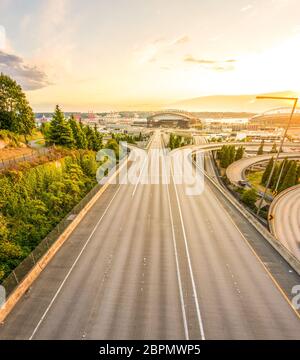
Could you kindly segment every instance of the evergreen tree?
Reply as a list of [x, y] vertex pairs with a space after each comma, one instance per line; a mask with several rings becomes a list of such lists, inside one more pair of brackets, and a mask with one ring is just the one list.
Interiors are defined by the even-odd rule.
[[49, 131], [49, 138], [47, 139], [50, 144], [60, 145], [65, 147], [72, 148], [74, 145], [74, 140], [72, 132], [70, 125], [66, 120], [63, 113], [60, 109], [58, 105], [57, 105], [55, 109], [55, 112], [51, 121]]
[[269, 188], [274, 189], [276, 185], [276, 182], [278, 178], [280, 169], [280, 165], [277, 164], [279, 163], [276, 163], [274, 169], [272, 176], [270, 181]]
[[235, 161], [236, 152], [235, 148], [236, 147], [232, 145], [230, 146], [229, 147], [229, 162], [228, 166], [229, 165]]
[[277, 153], [277, 147], [275, 141], [272, 146], [272, 148], [270, 152], [271, 153]]
[[261, 183], [262, 185], [266, 185], [268, 180], [273, 167], [274, 161], [273, 156], [269, 161], [265, 170], [262, 176]]
[[300, 165], [298, 162], [297, 171], [297, 176], [296, 174], [297, 179], [297, 183], [299, 183], [300, 175]]
[[25, 136], [30, 135], [35, 127], [35, 121], [33, 112], [26, 98], [25, 94], [20, 86], [12, 79], [10, 77], [0, 73], [0, 129], [9, 130]]
[[220, 160], [220, 164], [222, 168], [227, 168], [229, 164], [230, 160], [229, 146], [228, 148], [228, 146], [224, 146], [224, 147], [220, 155], [221, 156]]
[[236, 152], [235, 161], [242, 159], [244, 154], [244, 147], [242, 146], [240, 146], [237, 150]]
[[94, 128], [95, 142], [95, 146], [94, 151], [99, 151], [102, 147], [102, 137], [98, 130], [97, 131], [97, 127], [95, 124]]
[[280, 190], [283, 184], [285, 178], [287, 174], [292, 162], [290, 161], [286, 158], [285, 160], [283, 169], [279, 183], [278, 189]]
[[[275, 190], [278, 180], [279, 180], [283, 179], [282, 178], [283, 167], [285, 167], [287, 162], [287, 161], [286, 157], [283, 161], [279, 162], [279, 166], [277, 163], [276, 165], [276, 169], [277, 169], [273, 179], [271, 188], [274, 190]], [[280, 179], [279, 178], [280, 175]]]
[[264, 140], [262, 140], [257, 152], [257, 155], [262, 155], [264, 152], [263, 148], [264, 150]]
[[285, 177], [282, 185], [280, 189], [280, 191], [284, 190], [290, 187], [295, 185], [296, 183], [297, 170], [297, 166], [295, 161], [292, 161], [288, 171]]
[[87, 147], [87, 141], [85, 133], [83, 130], [82, 126], [76, 121], [73, 115], [72, 115], [69, 121], [69, 123], [71, 127], [74, 140], [76, 148], [79, 149], [86, 149]]
[[95, 145], [96, 141], [95, 136], [93, 129], [89, 126], [88, 125], [84, 128], [87, 141], [87, 146], [89, 150], [94, 150]]

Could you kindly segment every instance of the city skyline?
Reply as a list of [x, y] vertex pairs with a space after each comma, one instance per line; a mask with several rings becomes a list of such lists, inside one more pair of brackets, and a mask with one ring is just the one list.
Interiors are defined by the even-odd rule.
[[61, 104], [65, 111], [138, 110], [157, 108], [186, 99], [211, 95], [235, 95], [282, 91], [294, 91], [300, 94], [300, 76], [298, 70], [300, 59], [300, 51], [298, 45], [300, 38], [300, 23], [298, 18], [299, 2], [293, 0], [243, 1], [231, 0], [226, 2], [218, 0], [200, 2], [195, 0], [179, 1], [158, 1], [117, 0], [113, 2], [93, 1], [84, 4], [80, 1], [54, 0], [21, 2], [16, 0], [2, 0], [0, 6], [0, 70], [16, 79], [24, 88], [35, 111], [52, 111], [56, 103]]

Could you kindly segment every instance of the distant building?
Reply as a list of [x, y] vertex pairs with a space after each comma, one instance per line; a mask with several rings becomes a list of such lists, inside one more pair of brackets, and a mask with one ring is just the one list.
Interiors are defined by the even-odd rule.
[[40, 115], [42, 116], [36, 116], [35, 121], [37, 127], [42, 127], [40, 126], [44, 123], [50, 122], [52, 118], [52, 117], [47, 116], [47, 117], [44, 115]]
[[189, 128], [190, 126], [200, 122], [200, 120], [194, 116], [188, 113], [171, 111], [167, 111], [163, 112], [159, 112], [151, 115], [147, 118], [147, 126], [150, 127], [170, 127]]
[[[291, 112], [291, 108], [289, 107], [281, 107], [283, 108], [279, 108], [272, 110], [266, 112], [258, 115], [256, 115], [249, 119], [249, 123], [251, 124], [255, 124], [259, 126], [285, 127], [288, 123]], [[291, 124], [291, 127], [299, 127], [300, 125], [300, 108], [297, 108], [293, 116]]]

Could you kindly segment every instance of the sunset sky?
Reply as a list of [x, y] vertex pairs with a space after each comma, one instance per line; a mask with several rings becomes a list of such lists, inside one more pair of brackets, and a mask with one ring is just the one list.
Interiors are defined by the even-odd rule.
[[248, 94], [288, 90], [300, 92], [300, 0], [102, 0], [0, 0], [0, 70], [14, 77], [26, 90], [31, 104], [36, 111], [52, 110], [57, 102], [66, 110], [83, 111], [94, 111], [120, 109], [146, 109], [175, 102], [180, 99], [216, 94]]

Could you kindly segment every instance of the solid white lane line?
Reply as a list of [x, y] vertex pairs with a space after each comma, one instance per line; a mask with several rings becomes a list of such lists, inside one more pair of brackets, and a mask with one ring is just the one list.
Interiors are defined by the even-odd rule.
[[[175, 232], [174, 223], [170, 198], [169, 188], [167, 180], [166, 171], [165, 172], [165, 176], [167, 191], [168, 204], [171, 223], [174, 252], [175, 256], [176, 268], [178, 283], [180, 298], [181, 307], [183, 320], [185, 336], [185, 340], [189, 340], [189, 335], [187, 321], [185, 307], [183, 294], [181, 276], [179, 266], [178, 253], [177, 249]], [[166, 169], [165, 161], [165, 158], [163, 157], [162, 162], [163, 160], [163, 165]]]
[[42, 316], [35, 328], [33, 332], [29, 338], [29, 340], [32, 340], [39, 328], [53, 304], [63, 287], [73, 270], [80, 258], [82, 254], [92, 238], [94, 234], [101, 222], [111, 205], [113, 201], [119, 192], [121, 187], [120, 185], [117, 190], [107, 206], [104, 212], [93, 229], [87, 240], [71, 267], [61, 284], [55, 294], [45, 311]]
[[198, 298], [197, 291], [194, 278], [191, 262], [191, 260], [188, 246], [186, 233], [183, 219], [181, 207], [177, 190], [174, 178], [173, 168], [171, 163], [170, 169], [171, 167], [171, 174], [173, 182], [176, 195], [176, 198], [179, 212], [182, 229], [185, 244], [186, 254], [187, 256], [190, 275], [193, 289], [194, 297], [195, 304], [197, 313], [197, 317], [200, 331], [201, 339], [205, 341], [205, 337], [203, 324]]

